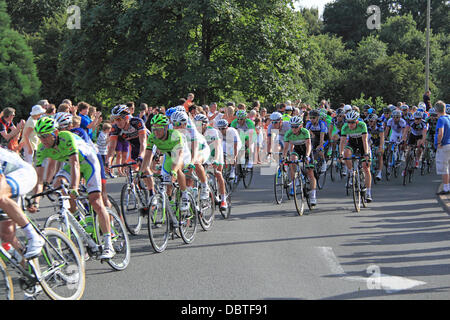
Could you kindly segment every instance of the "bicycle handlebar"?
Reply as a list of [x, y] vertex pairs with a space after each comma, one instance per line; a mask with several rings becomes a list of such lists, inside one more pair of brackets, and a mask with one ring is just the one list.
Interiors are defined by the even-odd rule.
[[137, 162], [132, 162], [128, 163], [115, 165], [109, 167], [110, 169], [117, 168], [127, 167], [132, 166], [137, 164]]

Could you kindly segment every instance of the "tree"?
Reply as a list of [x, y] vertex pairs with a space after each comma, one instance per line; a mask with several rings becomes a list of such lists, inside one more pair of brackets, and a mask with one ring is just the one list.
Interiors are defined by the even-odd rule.
[[24, 38], [17, 31], [10, 29], [10, 19], [6, 11], [6, 4], [4, 0], [0, 0], [0, 90], [0, 105], [2, 108], [7, 107], [14, 107], [17, 111], [18, 117], [28, 115], [30, 107], [37, 101], [40, 84], [37, 74], [36, 67], [33, 61], [33, 55]]

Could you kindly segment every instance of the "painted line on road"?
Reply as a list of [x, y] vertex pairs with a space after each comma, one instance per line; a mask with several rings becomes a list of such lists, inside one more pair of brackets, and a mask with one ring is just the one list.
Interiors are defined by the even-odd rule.
[[425, 285], [426, 282], [416, 280], [403, 277], [386, 275], [381, 273], [379, 267], [375, 265], [371, 265], [367, 267], [366, 272], [371, 275], [368, 277], [348, 276], [340, 264], [332, 248], [330, 247], [317, 247], [320, 256], [324, 258], [331, 272], [335, 275], [344, 280], [349, 281], [363, 282], [366, 283], [368, 289], [373, 290], [383, 290], [388, 293], [395, 293], [401, 291], [410, 289], [421, 285]]

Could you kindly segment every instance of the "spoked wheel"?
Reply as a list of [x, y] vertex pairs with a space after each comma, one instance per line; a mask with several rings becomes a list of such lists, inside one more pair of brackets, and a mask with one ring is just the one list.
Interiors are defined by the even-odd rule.
[[210, 190], [209, 198], [205, 200], [199, 200], [199, 209], [200, 211], [198, 215], [199, 217], [199, 221], [201, 226], [204, 231], [207, 231], [211, 229], [215, 218], [215, 197], [214, 193]]
[[281, 166], [278, 166], [277, 170], [274, 176], [274, 188], [275, 200], [277, 204], [281, 204], [283, 199], [283, 195], [285, 187], [285, 176], [283, 170]]
[[361, 197], [359, 181], [359, 174], [358, 176], [354, 170], [354, 173], [351, 178], [352, 180], [352, 193], [354, 205], [356, 212], [360, 212], [361, 204]]
[[245, 188], [248, 189], [250, 186], [252, 181], [253, 175], [253, 167], [251, 168], [242, 168], [243, 176], [243, 183]]
[[[126, 269], [130, 261], [131, 256], [131, 252], [129, 240], [127, 230], [125, 225], [122, 221], [120, 217], [113, 211], [107, 208], [108, 213], [109, 213], [111, 229], [111, 238], [113, 249], [114, 247], [115, 255], [112, 259], [105, 260], [113, 269], [120, 271]], [[102, 232], [100, 228], [99, 221], [99, 216], [95, 215], [97, 237], [98, 243], [104, 245], [104, 240]]]
[[187, 244], [191, 243], [194, 240], [197, 229], [198, 223], [198, 213], [196, 209], [194, 197], [189, 192], [189, 209], [186, 211], [179, 211], [179, 226], [180, 234], [184, 242]]
[[159, 194], [155, 194], [150, 200], [150, 205], [148, 217], [148, 233], [151, 244], [155, 252], [159, 253], [163, 252], [166, 248], [168, 243], [169, 237], [169, 225], [170, 221], [168, 211], [168, 209], [163, 206], [164, 201], [163, 197]]
[[300, 216], [302, 216], [304, 212], [305, 198], [303, 188], [304, 190], [303, 181], [301, 175], [302, 174], [296, 173], [295, 177], [296, 178], [292, 180], [293, 193], [293, 197], [297, 213]]
[[224, 219], [228, 219], [230, 217], [232, 205], [232, 187], [229, 181], [227, 182], [226, 180], [225, 184], [226, 190], [226, 196], [227, 208], [225, 209], [223, 209], [219, 207], [219, 210], [221, 214]]
[[133, 235], [138, 235], [141, 229], [142, 225], [142, 213], [139, 208], [140, 208], [139, 200], [137, 193], [140, 190], [134, 185], [126, 184], [122, 187], [121, 196], [121, 208], [122, 214], [127, 230]]

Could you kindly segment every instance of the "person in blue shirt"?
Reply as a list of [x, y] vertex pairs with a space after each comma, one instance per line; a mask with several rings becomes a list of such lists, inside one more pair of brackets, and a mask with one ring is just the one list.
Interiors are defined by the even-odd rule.
[[84, 129], [88, 135], [91, 140], [92, 140], [93, 136], [93, 129], [94, 129], [102, 122], [101, 113], [102, 112], [96, 112], [94, 113], [94, 117], [93, 121], [88, 115], [89, 109], [91, 107], [88, 103], [84, 102], [80, 102], [78, 105], [78, 109], [79, 115], [81, 118], [80, 128]]
[[434, 142], [437, 149], [436, 154], [436, 171], [438, 175], [442, 175], [443, 185], [443, 189], [437, 193], [441, 195], [446, 194], [450, 194], [450, 116], [446, 112], [446, 106], [443, 101], [438, 101], [435, 105], [435, 110], [439, 117], [436, 126], [436, 130]]

